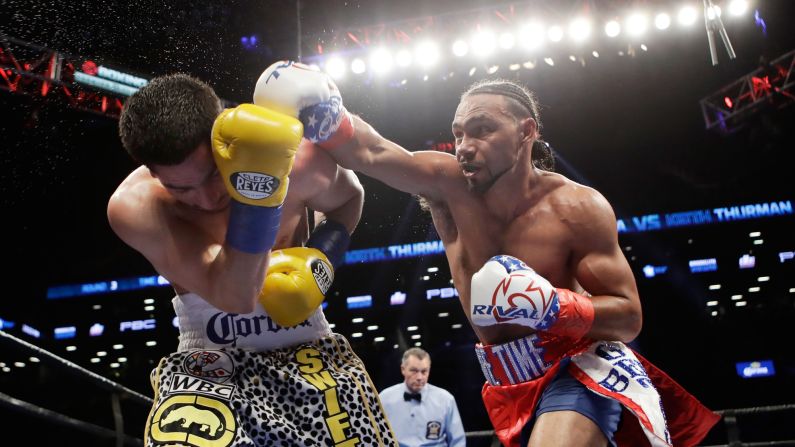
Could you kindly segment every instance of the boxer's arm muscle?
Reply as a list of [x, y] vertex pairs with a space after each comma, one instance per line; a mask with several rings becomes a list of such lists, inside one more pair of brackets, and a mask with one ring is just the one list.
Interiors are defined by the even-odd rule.
[[307, 163], [301, 170], [300, 177], [292, 179], [291, 189], [300, 181], [300, 197], [310, 209], [323, 213], [325, 217], [343, 224], [351, 234], [359, 222], [361, 216], [364, 197], [363, 189], [356, 175], [350, 170], [340, 167], [326, 150], [319, 149], [315, 146], [301, 148], [306, 151], [314, 151]]
[[614, 212], [605, 198], [593, 189], [582, 187], [577, 188], [575, 206], [571, 207], [568, 219], [574, 234], [572, 260], [576, 280], [590, 294], [595, 313], [595, 319], [588, 336], [595, 339], [629, 341], [637, 337], [642, 325], [641, 307], [636, 284], [632, 271], [619, 246]]
[[226, 312], [247, 313], [252, 312], [263, 283], [269, 258], [268, 254], [250, 254], [232, 249], [227, 249], [191, 223], [164, 213], [159, 205], [152, 200], [145, 200], [134, 195], [117, 192], [110, 200], [108, 207], [108, 217], [111, 227], [122, 240], [147, 258], [155, 270], [175, 285], [197, 294], [214, 306]]
[[353, 139], [342, 146], [329, 151], [341, 166], [357, 171], [381, 181], [394, 188], [407, 193], [420, 195], [432, 200], [441, 198], [440, 188], [442, 181], [451, 177], [450, 170], [458, 167], [455, 158], [448, 154], [429, 151], [409, 152], [397, 144], [384, 138], [368, 124], [358, 117], [353, 117], [355, 131]]

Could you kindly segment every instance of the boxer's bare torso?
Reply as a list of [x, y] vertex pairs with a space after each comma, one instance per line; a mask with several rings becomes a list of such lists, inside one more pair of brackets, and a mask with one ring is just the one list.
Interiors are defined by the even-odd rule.
[[[429, 201], [432, 217], [436, 228], [444, 244], [453, 279], [459, 294], [461, 303], [468, 317], [470, 312], [470, 279], [490, 257], [500, 254], [507, 254], [521, 259], [556, 286], [582, 292], [569, 261], [572, 255], [572, 242], [576, 237], [567, 222], [577, 201], [581, 200], [585, 188], [572, 182], [557, 174], [539, 171], [539, 178], [532, 196], [518, 202], [515, 215], [506, 220], [496, 215], [488, 205], [492, 201], [501, 200], [489, 193], [480, 194], [469, 191], [463, 174], [450, 179], [442, 187], [444, 201]], [[481, 341], [488, 344], [501, 343], [535, 332], [524, 326], [502, 324], [489, 327], [473, 326]], [[456, 162], [452, 159], [451, 171], [459, 169]]]
[[[128, 219], [139, 220], [126, 224], [141, 228], [153, 228], [158, 236], [126, 241], [151, 261], [172, 258], [177, 247], [167, 242], [172, 232], [190, 233], [198, 254], [215, 255], [224, 241], [227, 229], [229, 210], [229, 197], [225, 195], [218, 199], [209, 210], [186, 204], [175, 198], [147, 167], [141, 165], [123, 181], [114, 194], [114, 201], [138, 208], [140, 212], [123, 214]], [[328, 170], [319, 165], [334, 163], [325, 153], [304, 139], [299, 149], [291, 172], [288, 192], [282, 208], [280, 224], [274, 249], [302, 246], [309, 236], [307, 205], [321, 188], [327, 188], [332, 179], [321, 178]], [[189, 292], [182, 286], [172, 283], [177, 293]], [[208, 182], [221, 181], [212, 177], [217, 171], [208, 175]], [[207, 151], [206, 157], [212, 157], [208, 149], [202, 148]], [[214, 169], [214, 165], [207, 163], [208, 169]]]

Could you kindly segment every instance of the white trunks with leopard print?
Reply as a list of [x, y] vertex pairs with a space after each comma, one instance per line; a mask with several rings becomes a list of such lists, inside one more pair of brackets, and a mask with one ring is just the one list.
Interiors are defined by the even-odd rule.
[[186, 293], [175, 296], [172, 301], [176, 314], [180, 334], [178, 351], [197, 349], [238, 348], [257, 351], [264, 351], [292, 346], [330, 335], [329, 325], [321, 308], [317, 309], [307, 320], [293, 327], [287, 328], [277, 325], [258, 303], [254, 312], [246, 314], [226, 313], [213, 306], [195, 293]]
[[279, 446], [398, 447], [375, 388], [362, 363], [342, 335], [332, 335], [291, 347], [261, 352], [238, 348], [188, 350], [174, 353], [162, 359], [152, 375], [152, 385], [155, 391], [154, 403], [146, 425], [145, 446], [240, 447]]

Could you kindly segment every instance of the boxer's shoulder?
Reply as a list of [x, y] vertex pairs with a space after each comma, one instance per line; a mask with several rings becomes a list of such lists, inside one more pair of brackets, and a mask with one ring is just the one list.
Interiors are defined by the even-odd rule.
[[161, 225], [166, 221], [174, 219], [180, 219], [180, 208], [173, 198], [147, 168], [141, 166], [130, 174], [119, 186], [108, 201], [107, 213], [110, 225], [119, 236], [136, 248], [153, 234], [161, 231], [167, 226]]
[[543, 199], [548, 205], [563, 221], [574, 225], [598, 218], [612, 215], [612, 208], [603, 195], [593, 188], [575, 182], [559, 174], [547, 173], [545, 179], [549, 193]]

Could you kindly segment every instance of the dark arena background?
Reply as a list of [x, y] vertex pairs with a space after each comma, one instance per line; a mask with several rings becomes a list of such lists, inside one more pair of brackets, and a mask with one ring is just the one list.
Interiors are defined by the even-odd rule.
[[[139, 445], [152, 393], [148, 375], [160, 358], [178, 347], [171, 289], [144, 258], [115, 237], [106, 220], [106, 204], [116, 186], [135, 166], [120, 145], [116, 123], [126, 97], [156, 75], [185, 71], [209, 83], [228, 104], [250, 102], [254, 84], [263, 69], [279, 59], [298, 59], [320, 67], [336, 79], [347, 108], [368, 120], [381, 134], [411, 150], [454, 151], [450, 125], [460, 94], [475, 80], [495, 77], [519, 80], [538, 94], [545, 137], [556, 153], [556, 171], [602, 192], [615, 208], [620, 243], [636, 277], [643, 306], [644, 328], [633, 346], [723, 417], [702, 445], [795, 445], [795, 217], [794, 213], [795, 84], [795, 2], [787, 0], [680, 1], [580, 0], [514, 2], [461, 0], [347, 1], [32, 1], [0, 0], [0, 213], [4, 240], [0, 313], [0, 445]], [[480, 393], [484, 379], [472, 348], [476, 340], [456, 297], [439, 237], [416, 199], [359, 174], [365, 190], [364, 213], [325, 305], [327, 319], [351, 342], [379, 390], [403, 380], [398, 369], [402, 351], [415, 344], [429, 351], [433, 359], [430, 382], [449, 390], [457, 400], [470, 445], [495, 445]], [[32, 344], [115, 383], [86, 375], [25, 343]], [[714, 65], [706, 26], [714, 36]]]

